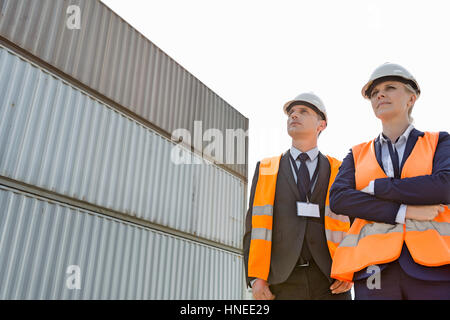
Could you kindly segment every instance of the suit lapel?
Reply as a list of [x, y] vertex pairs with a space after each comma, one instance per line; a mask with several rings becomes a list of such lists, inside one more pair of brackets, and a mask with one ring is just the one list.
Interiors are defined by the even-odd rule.
[[379, 140], [380, 140], [379, 136], [375, 139], [374, 146], [376, 159], [380, 167], [383, 171], [385, 173], [386, 173], [384, 167], [383, 167], [381, 151], [381, 144]]
[[294, 194], [296, 199], [300, 199], [300, 194], [296, 184], [294, 178], [289, 158], [290, 151], [289, 150], [285, 152], [281, 158], [280, 163], [280, 171], [288, 183], [289, 186], [291, 190]]
[[331, 171], [329, 162], [327, 158], [320, 152], [319, 151], [318, 158], [318, 162], [319, 170], [317, 180], [313, 191], [311, 197], [311, 203], [315, 203], [319, 202], [317, 200], [323, 190], [323, 189], [327, 190]]

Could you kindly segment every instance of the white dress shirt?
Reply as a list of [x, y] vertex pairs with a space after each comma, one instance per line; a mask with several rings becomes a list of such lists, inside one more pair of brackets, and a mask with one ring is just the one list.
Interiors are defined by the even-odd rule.
[[[307, 153], [309, 157], [305, 162], [309, 172], [310, 178], [311, 180], [316, 169], [318, 162], [318, 158], [319, 150], [317, 146], [316, 147], [304, 153]], [[303, 152], [292, 146], [290, 150], [290, 153], [294, 159], [297, 165], [298, 170], [300, 167], [301, 162], [297, 157]], [[293, 174], [295, 182], [297, 183], [297, 175], [296, 171], [293, 166], [292, 161], [290, 161], [291, 167]], [[315, 181], [312, 181], [311, 193], [313, 192], [317, 179], [316, 177]]]
[[[388, 138], [387, 140], [381, 132], [379, 137], [379, 141], [381, 146], [381, 156], [383, 167], [387, 176], [390, 177], [394, 177], [394, 167], [389, 153], [388, 144]], [[411, 131], [415, 128], [411, 123], [401, 136], [393, 143], [391, 142], [393, 147], [397, 150], [399, 161], [399, 166], [402, 162], [407, 141]], [[398, 223], [404, 224], [407, 206], [403, 204], [401, 204], [395, 220]], [[368, 189], [368, 193], [374, 195], [374, 181], [372, 180], [369, 184]]]

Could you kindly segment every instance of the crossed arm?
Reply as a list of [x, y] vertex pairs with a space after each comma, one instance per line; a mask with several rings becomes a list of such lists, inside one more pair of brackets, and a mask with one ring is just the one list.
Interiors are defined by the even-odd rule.
[[450, 135], [447, 133], [441, 133], [434, 157], [432, 174], [410, 178], [400, 179], [390, 178], [376, 179], [374, 182], [374, 195], [369, 194], [355, 189], [355, 171], [352, 151], [347, 155], [343, 162], [333, 185], [330, 190], [330, 202], [331, 210], [337, 213], [347, 215], [353, 218], [360, 218], [373, 221], [394, 224], [398, 212], [401, 204], [412, 206], [427, 205], [445, 205], [450, 203]]

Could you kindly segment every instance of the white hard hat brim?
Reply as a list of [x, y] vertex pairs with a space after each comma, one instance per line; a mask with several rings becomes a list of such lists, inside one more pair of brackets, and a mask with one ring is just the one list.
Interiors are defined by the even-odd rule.
[[[386, 78], [385, 82], [386, 81], [393, 80], [398, 80], [403, 83], [416, 93], [417, 97], [421, 96], [420, 95], [420, 89], [416, 81], [402, 77], [398, 76], [385, 76], [383, 77], [377, 78], [369, 81], [366, 84], [362, 89], [361, 92], [362, 96], [366, 99], [370, 99], [370, 98], [367, 93], [367, 92], [374, 82]], [[414, 86], [410, 84], [414, 82]], [[380, 83], [384, 82], [385, 81], [380, 81]]]
[[325, 121], [328, 122], [327, 115], [327, 114], [322, 111], [315, 105], [310, 102], [303, 100], [298, 100], [294, 99], [287, 102], [285, 104], [283, 108], [285, 114], [288, 115], [287, 108], [290, 106], [294, 103], [298, 104], [299, 105], [304, 105], [313, 109], [314, 111], [322, 116], [323, 115]]

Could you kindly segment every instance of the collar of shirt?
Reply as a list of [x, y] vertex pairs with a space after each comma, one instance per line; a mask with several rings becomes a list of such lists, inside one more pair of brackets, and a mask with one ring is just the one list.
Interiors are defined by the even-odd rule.
[[[394, 145], [401, 145], [405, 143], [406, 143], [407, 140], [411, 131], [415, 128], [414, 127], [412, 124], [410, 124], [400, 137], [394, 143]], [[381, 145], [382, 145], [386, 144], [389, 139], [387, 137], [386, 138], [382, 132], [379, 136], [379, 140]]]
[[[312, 161], [310, 162], [314, 161], [317, 158], [319, 151], [318, 147], [316, 145], [316, 147], [306, 152], [310, 159], [306, 161]], [[300, 161], [296, 158], [303, 152], [292, 146], [290, 150], [290, 153], [295, 160]]]

